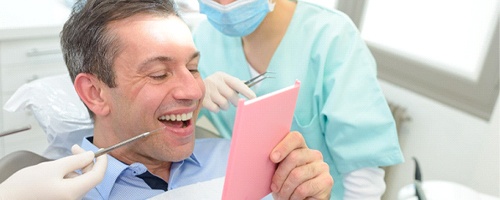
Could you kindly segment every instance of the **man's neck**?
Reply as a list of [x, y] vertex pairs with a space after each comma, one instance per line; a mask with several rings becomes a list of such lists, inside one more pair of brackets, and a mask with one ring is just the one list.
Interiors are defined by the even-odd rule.
[[[140, 163], [146, 166], [149, 172], [161, 178], [167, 182], [169, 179], [171, 162], [161, 161], [144, 155], [140, 155], [137, 151], [133, 150], [134, 146], [132, 145], [126, 145], [107, 153], [112, 156], [116, 159], [128, 165], [135, 163]], [[94, 134], [93, 143], [96, 147], [101, 148], [106, 148], [122, 141], [118, 138], [112, 136], [116, 135], [107, 131], [105, 135], [102, 130], [113, 130], [113, 127], [104, 127], [108, 124], [99, 124], [98, 121], [97, 119], [94, 125]], [[105, 128], [98, 128], [103, 127]]]
[[170, 174], [170, 170], [172, 163], [170, 162], [156, 160], [153, 158], [149, 158], [132, 156], [125, 151], [125, 149], [118, 149], [115, 151], [110, 153], [111, 156], [124, 163], [130, 165], [134, 163], [140, 163], [146, 166], [146, 167], [150, 173], [157, 176], [161, 178], [166, 182], [168, 182]]

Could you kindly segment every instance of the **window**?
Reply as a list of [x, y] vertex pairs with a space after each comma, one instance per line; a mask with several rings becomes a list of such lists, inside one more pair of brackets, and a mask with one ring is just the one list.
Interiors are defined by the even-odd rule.
[[337, 3], [337, 0], [304, 0], [302, 1], [307, 1], [313, 3], [324, 6], [325, 7], [331, 8], [335, 8]]
[[459, 0], [338, 0], [337, 8], [348, 14], [358, 27], [377, 61], [379, 78], [388, 81], [484, 119], [489, 120], [499, 92], [498, 29], [498, 0], [467, 1]]

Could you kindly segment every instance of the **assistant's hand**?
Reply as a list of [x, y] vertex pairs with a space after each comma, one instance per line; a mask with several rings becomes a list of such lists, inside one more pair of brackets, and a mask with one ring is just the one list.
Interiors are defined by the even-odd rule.
[[[101, 182], [105, 173], [107, 165], [107, 156], [101, 156], [97, 158], [95, 164], [93, 161], [94, 157], [94, 153], [90, 151], [86, 152], [77, 145], [73, 145], [72, 150], [75, 155], [68, 156], [57, 160], [45, 162], [19, 170], [2, 183], [0, 185], [0, 199], [80, 199], [91, 189]], [[81, 175], [73, 172], [78, 169], [83, 169]]]
[[223, 72], [217, 72], [205, 78], [204, 82], [206, 90], [205, 96], [203, 102], [203, 107], [211, 111], [216, 113], [220, 111], [220, 109], [225, 110], [229, 109], [229, 102], [236, 106], [238, 102], [239, 98], [238, 92], [249, 99], [252, 99], [256, 97], [256, 95], [249, 87], [245, 85], [243, 81], [235, 77], [229, 75]]
[[278, 167], [272, 179], [271, 189], [273, 194], [274, 199], [329, 199], [331, 195], [331, 191], [334, 181], [329, 172], [329, 165], [323, 161], [323, 157], [320, 151], [309, 149], [306, 144], [304, 139], [300, 133], [296, 132], [290, 132], [273, 150], [270, 155], [270, 158], [272, 162], [278, 163]]

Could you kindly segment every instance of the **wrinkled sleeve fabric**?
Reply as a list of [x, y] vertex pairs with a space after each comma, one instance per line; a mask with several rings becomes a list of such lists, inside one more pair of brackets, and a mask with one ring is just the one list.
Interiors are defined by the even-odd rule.
[[357, 31], [351, 24], [347, 23], [344, 28], [345, 29], [337, 39], [332, 41], [330, 49], [326, 51], [325, 72], [323, 78], [323, 90], [328, 94], [322, 96], [323, 106], [320, 116], [323, 124], [326, 143], [340, 173], [346, 173], [360, 168], [390, 165], [403, 162], [396, 131], [395, 123], [385, 98], [378, 84], [375, 60]]

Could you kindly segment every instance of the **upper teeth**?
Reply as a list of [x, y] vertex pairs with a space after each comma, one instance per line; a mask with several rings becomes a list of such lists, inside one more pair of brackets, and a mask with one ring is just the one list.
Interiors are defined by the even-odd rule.
[[193, 115], [193, 112], [188, 112], [190, 113], [177, 114], [173, 114], [161, 116], [159, 119], [161, 120], [180, 121], [186, 121], [191, 119]]

